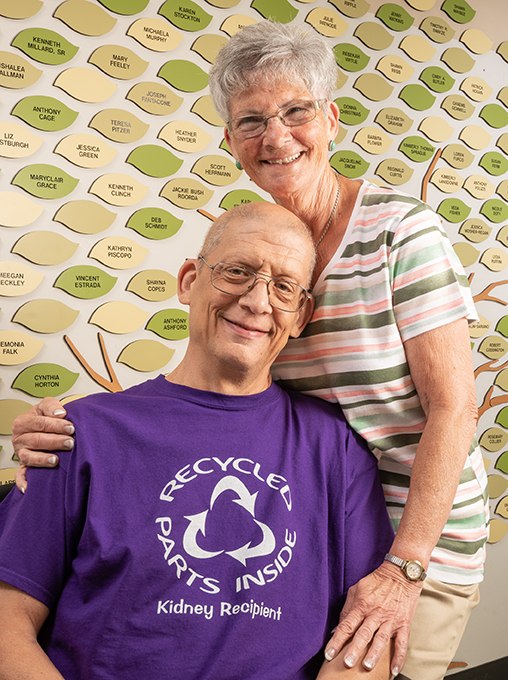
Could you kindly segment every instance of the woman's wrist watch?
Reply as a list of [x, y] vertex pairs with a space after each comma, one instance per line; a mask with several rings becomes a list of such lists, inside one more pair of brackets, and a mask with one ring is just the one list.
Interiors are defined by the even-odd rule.
[[427, 575], [427, 574], [422, 564], [417, 560], [408, 560], [401, 558], [389, 553], [384, 556], [384, 560], [396, 565], [400, 568], [407, 580], [414, 582], [424, 581]]

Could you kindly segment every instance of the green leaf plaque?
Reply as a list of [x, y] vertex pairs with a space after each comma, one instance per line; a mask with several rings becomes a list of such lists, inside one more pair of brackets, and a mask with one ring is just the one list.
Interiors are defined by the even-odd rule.
[[47, 396], [58, 396], [68, 391], [74, 384], [79, 376], [79, 374], [75, 373], [60, 365], [52, 363], [38, 363], [24, 369], [15, 379], [12, 385], [13, 388], [20, 390], [34, 397], [41, 398]]

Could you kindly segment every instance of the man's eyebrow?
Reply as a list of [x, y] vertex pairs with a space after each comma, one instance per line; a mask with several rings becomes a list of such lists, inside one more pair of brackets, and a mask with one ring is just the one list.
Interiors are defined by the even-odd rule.
[[[247, 262], [239, 258], [237, 259], [220, 259], [217, 261], [225, 264], [234, 265], [240, 266], [250, 271], [255, 272], [260, 272], [265, 263], [265, 260], [258, 266]], [[299, 282], [297, 275], [285, 272], [286, 273], [273, 273], [266, 276], [271, 276], [274, 278], [282, 278], [290, 280], [295, 283], [305, 288], [303, 284]]]

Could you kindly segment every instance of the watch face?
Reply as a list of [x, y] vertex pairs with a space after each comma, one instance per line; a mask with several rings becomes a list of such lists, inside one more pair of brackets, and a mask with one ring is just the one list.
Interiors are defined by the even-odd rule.
[[405, 570], [407, 577], [411, 580], [415, 581], [419, 580], [421, 576], [423, 571], [423, 567], [415, 561], [408, 561], [405, 566]]

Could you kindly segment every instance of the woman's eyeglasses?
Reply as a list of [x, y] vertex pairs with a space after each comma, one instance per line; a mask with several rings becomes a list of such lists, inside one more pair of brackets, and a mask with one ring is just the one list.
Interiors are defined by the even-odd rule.
[[261, 135], [266, 130], [268, 122], [271, 118], [277, 117], [286, 127], [296, 127], [307, 123], [313, 120], [316, 116], [319, 109], [327, 99], [320, 99], [318, 100], [310, 100], [296, 101], [280, 109], [275, 113], [269, 116], [255, 115], [254, 114], [233, 119], [228, 122], [228, 127], [232, 133], [245, 139]]

